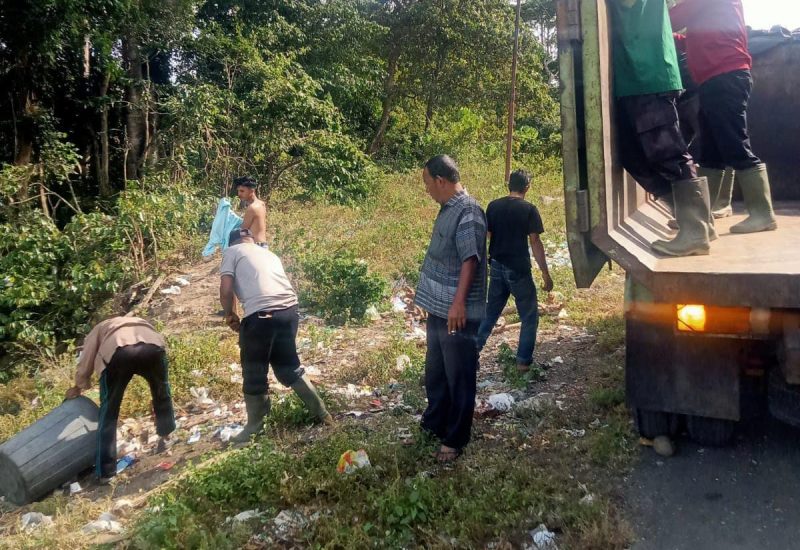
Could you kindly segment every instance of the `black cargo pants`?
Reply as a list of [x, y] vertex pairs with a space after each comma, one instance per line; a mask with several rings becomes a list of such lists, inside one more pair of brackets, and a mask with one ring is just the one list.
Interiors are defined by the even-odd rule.
[[120, 408], [125, 390], [135, 374], [146, 379], [150, 388], [157, 432], [161, 436], [165, 436], [174, 431], [176, 427], [170, 388], [168, 380], [168, 364], [165, 350], [157, 345], [142, 343], [118, 348], [102, 373], [100, 379], [100, 407], [98, 427], [98, 436], [95, 465], [97, 475], [101, 477], [110, 477], [116, 474], [117, 452], [116, 432]]

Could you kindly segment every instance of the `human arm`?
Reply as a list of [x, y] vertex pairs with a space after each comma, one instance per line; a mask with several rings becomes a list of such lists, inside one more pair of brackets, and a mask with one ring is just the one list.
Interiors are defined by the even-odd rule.
[[235, 331], [239, 331], [240, 320], [238, 315], [235, 310], [236, 304], [236, 299], [234, 291], [234, 276], [225, 274], [221, 276], [220, 285], [220, 303], [224, 313], [224, 319], [229, 328]]
[[477, 270], [478, 264], [478, 260], [477, 256], [473, 256], [462, 262], [457, 288], [453, 302], [448, 312], [448, 332], [452, 333], [463, 329], [466, 325], [467, 318], [466, 309], [466, 300]]
[[97, 325], [84, 339], [84, 345], [79, 357], [75, 375], [74, 387], [69, 388], [65, 394], [65, 399], [72, 399], [81, 395], [82, 390], [91, 388], [91, 378], [94, 371], [94, 362], [100, 345], [99, 329]]
[[678, 3], [669, 10], [669, 13], [673, 31], [678, 32], [688, 27], [689, 23], [696, 19], [700, 14], [703, 4], [706, 0], [685, 0]]
[[539, 234], [535, 233], [531, 233], [529, 236], [529, 241], [534, 258], [542, 274], [543, 282], [543, 291], [550, 292], [553, 288], [553, 283], [546, 260], [545, 250]]

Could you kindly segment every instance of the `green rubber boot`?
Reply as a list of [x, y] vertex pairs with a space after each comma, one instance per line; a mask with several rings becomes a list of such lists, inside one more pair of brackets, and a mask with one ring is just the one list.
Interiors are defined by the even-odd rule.
[[236, 443], [247, 443], [253, 435], [257, 435], [263, 432], [264, 426], [264, 418], [269, 414], [271, 406], [270, 398], [265, 394], [254, 395], [244, 394], [244, 398], [247, 415], [247, 422], [242, 432], [231, 438], [231, 442]]
[[735, 174], [733, 169], [728, 168], [724, 172], [724, 174], [716, 201], [712, 202], [712, 211], [713, 217], [718, 219], [731, 216], [733, 212], [732, 207], [732, 197]]
[[741, 187], [744, 200], [749, 216], [743, 221], [731, 227], [731, 233], [749, 233], [776, 230], [777, 226], [772, 204], [766, 165], [762, 163], [750, 169], [737, 172], [737, 180]]
[[710, 250], [709, 239], [709, 226], [710, 212], [709, 197], [706, 178], [701, 177], [673, 182], [672, 186], [675, 205], [675, 213], [679, 228], [677, 236], [671, 241], [661, 240], [653, 242], [651, 246], [654, 251], [662, 255], [674, 257], [696, 255], [708, 255]]
[[316, 391], [313, 385], [306, 375], [304, 375], [290, 386], [309, 410], [320, 422], [327, 424], [333, 424], [333, 418], [328, 412], [323, 402]]

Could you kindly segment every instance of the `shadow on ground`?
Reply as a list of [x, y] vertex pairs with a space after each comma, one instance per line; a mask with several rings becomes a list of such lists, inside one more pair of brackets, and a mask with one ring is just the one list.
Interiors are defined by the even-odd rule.
[[741, 423], [734, 445], [724, 448], [703, 447], [689, 441], [685, 435], [678, 440], [678, 452], [673, 458], [661, 458], [650, 449], [644, 448], [640, 459], [626, 480], [625, 497], [628, 517], [634, 527], [638, 540], [633, 550], [780, 549], [800, 548], [800, 431], [772, 419], [762, 418]]

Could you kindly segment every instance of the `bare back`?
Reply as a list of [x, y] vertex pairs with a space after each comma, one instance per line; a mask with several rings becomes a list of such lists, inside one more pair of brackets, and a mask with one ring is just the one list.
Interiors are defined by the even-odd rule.
[[256, 243], [262, 243], [266, 242], [266, 204], [261, 200], [257, 198], [248, 205], [245, 211], [243, 222], [241, 228], [250, 230]]

